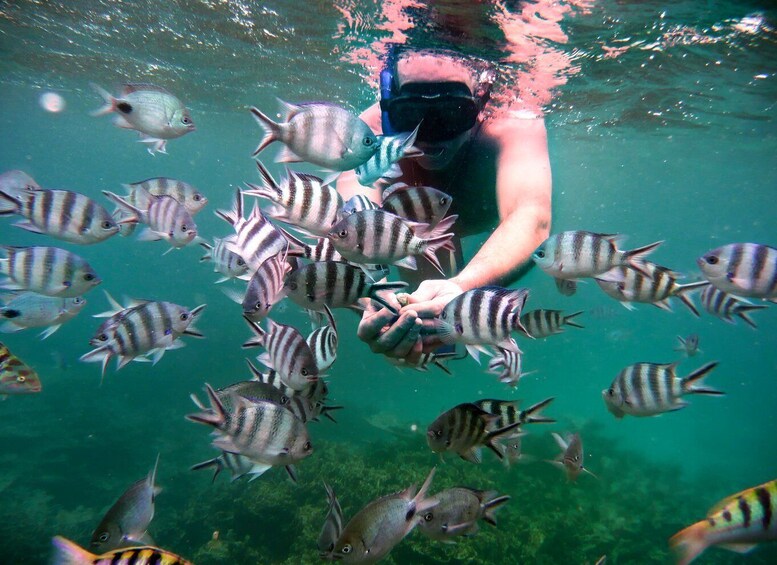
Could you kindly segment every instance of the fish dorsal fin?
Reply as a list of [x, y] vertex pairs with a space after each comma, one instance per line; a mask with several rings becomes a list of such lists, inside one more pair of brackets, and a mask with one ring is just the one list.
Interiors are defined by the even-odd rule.
[[282, 113], [286, 122], [291, 121], [291, 119], [304, 110], [304, 106], [288, 102], [285, 101], [279, 98], [276, 98], [280, 107]]

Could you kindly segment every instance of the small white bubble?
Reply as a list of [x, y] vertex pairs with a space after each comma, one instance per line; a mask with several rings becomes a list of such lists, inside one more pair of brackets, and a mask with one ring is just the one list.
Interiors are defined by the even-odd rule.
[[53, 92], [44, 92], [39, 98], [39, 104], [46, 112], [57, 113], [61, 112], [65, 109], [66, 103], [62, 96]]
[[413, 423], [412, 425], [411, 423], [410, 430], [412, 432], [417, 432], [418, 428], [417, 424]]

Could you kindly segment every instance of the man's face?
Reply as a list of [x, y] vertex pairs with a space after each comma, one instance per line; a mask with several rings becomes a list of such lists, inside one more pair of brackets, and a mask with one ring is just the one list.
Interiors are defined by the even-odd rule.
[[470, 131], [465, 132], [454, 138], [449, 140], [436, 142], [428, 142], [418, 141], [413, 145], [422, 151], [424, 155], [414, 159], [422, 168], [429, 170], [442, 170], [446, 168], [453, 162], [454, 158], [470, 137]]

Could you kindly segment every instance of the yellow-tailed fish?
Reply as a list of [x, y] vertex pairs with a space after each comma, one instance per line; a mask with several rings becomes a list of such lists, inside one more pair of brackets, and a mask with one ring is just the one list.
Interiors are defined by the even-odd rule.
[[134, 547], [114, 550], [101, 555], [94, 554], [80, 547], [73, 542], [60, 536], [56, 536], [52, 540], [55, 552], [51, 562], [54, 565], [107, 565], [117, 563], [139, 565], [194, 565], [190, 561], [159, 548], [148, 546]]
[[35, 371], [28, 366], [12, 353], [4, 344], [0, 343], [0, 398], [4, 398], [8, 395], [13, 395], [37, 393], [41, 391], [41, 383], [39, 378]]

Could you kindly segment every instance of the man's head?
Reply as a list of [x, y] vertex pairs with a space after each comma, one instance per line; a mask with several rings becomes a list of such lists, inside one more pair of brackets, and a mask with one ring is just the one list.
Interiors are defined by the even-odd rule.
[[416, 159], [420, 165], [428, 169], [442, 169], [448, 165], [461, 147], [466, 143], [472, 129], [476, 124], [484, 101], [476, 67], [454, 54], [435, 51], [403, 52], [381, 74], [381, 89], [384, 133], [397, 133], [412, 130], [421, 123], [415, 146], [424, 151], [424, 156]]

